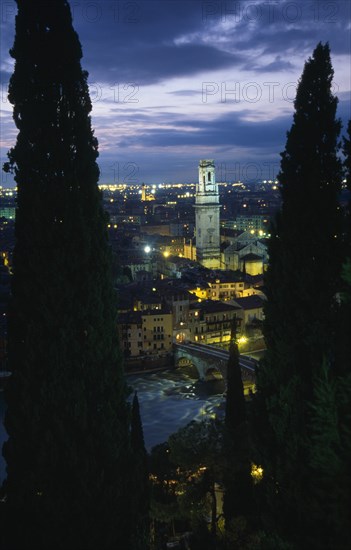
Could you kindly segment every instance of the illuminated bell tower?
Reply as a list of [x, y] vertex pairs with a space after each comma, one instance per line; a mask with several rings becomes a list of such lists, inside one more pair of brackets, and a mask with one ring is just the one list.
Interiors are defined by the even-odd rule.
[[142, 185], [141, 201], [146, 201], [146, 187], [144, 182]]
[[199, 182], [196, 187], [195, 206], [196, 252], [197, 261], [205, 267], [212, 269], [216, 269], [220, 268], [220, 222], [219, 224], [220, 209], [218, 188], [215, 178], [215, 167], [214, 160], [200, 160], [199, 167]]

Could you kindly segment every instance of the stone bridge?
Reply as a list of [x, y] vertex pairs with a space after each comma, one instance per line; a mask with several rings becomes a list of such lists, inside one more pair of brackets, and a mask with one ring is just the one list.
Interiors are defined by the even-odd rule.
[[[196, 367], [200, 379], [205, 381], [217, 378], [223, 378], [226, 382], [227, 376], [227, 367], [229, 356], [229, 352], [211, 345], [188, 343], [174, 344], [174, 356], [175, 366], [180, 367], [188, 365], [192, 365]], [[246, 356], [240, 355], [240, 363], [242, 375], [242, 379], [245, 387], [253, 387], [255, 383], [255, 368], [257, 361]]]

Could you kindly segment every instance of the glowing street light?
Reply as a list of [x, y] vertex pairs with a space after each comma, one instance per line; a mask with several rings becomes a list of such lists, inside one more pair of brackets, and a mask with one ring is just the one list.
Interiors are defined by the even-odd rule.
[[146, 245], [144, 249], [145, 253], [148, 253], [146, 254], [150, 253], [151, 249], [150, 246]]

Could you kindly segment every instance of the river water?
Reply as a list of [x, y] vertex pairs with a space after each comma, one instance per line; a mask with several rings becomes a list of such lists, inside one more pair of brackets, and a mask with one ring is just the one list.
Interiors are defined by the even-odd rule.
[[210, 382], [199, 382], [192, 373], [183, 368], [168, 370], [156, 373], [128, 376], [128, 381], [131, 387], [137, 391], [140, 407], [141, 420], [143, 425], [145, 444], [148, 451], [154, 446], [167, 440], [170, 435], [194, 419], [199, 420], [222, 413], [223, 407], [223, 400], [224, 382], [220, 380], [214, 380]]
[[[220, 379], [209, 382], [199, 382], [192, 371], [184, 368], [167, 369], [154, 373], [146, 373], [127, 376], [127, 381], [133, 393], [137, 390], [144, 433], [145, 444], [148, 451], [154, 446], [167, 440], [170, 435], [194, 419], [199, 420], [221, 413], [223, 409], [223, 399], [224, 383]], [[4, 394], [0, 391], [0, 450], [7, 436], [3, 423], [5, 409]], [[6, 474], [5, 462], [0, 452], [0, 486]]]

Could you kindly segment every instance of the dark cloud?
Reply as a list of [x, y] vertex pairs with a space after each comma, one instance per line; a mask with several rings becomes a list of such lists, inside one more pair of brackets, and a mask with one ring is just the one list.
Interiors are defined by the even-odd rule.
[[147, 45], [138, 50], [124, 47], [118, 50], [111, 46], [109, 56], [110, 63], [106, 66], [106, 58], [104, 65], [99, 64], [97, 52], [86, 66], [92, 77], [100, 81], [113, 83], [120, 82], [133, 82], [144, 85], [159, 82], [171, 78], [198, 74], [205, 71], [215, 70], [236, 65], [242, 62], [241, 56], [228, 53], [206, 45], [199, 44], [165, 45]]
[[[122, 139], [116, 144], [120, 147], [133, 147], [137, 145], [147, 147], [158, 147], [163, 146], [167, 147], [198, 146], [214, 147], [223, 146], [233, 146], [269, 148], [282, 148], [287, 130], [291, 124], [292, 116], [284, 116], [270, 121], [250, 122], [243, 119], [243, 112], [229, 112], [211, 121], [199, 120], [188, 118], [183, 118], [173, 123], [173, 129], [151, 128], [137, 136]], [[183, 129], [186, 122], [187, 129]]]
[[229, 55], [209, 47], [202, 49], [199, 44], [195, 43], [181, 47], [175, 43], [176, 39], [185, 35], [203, 30], [202, 1], [170, 0], [162, 1], [144, 0], [111, 2], [107, 1], [98, 2], [99, 6], [94, 15], [94, 10], [89, 13], [83, 0], [75, 2], [78, 6], [74, 9], [74, 22], [84, 48], [85, 64], [93, 79], [108, 81], [136, 81], [143, 84], [157, 82], [169, 77], [197, 72], [197, 63], [200, 70], [210, 68], [216, 63], [220, 66], [229, 64]]
[[171, 42], [177, 37], [194, 32], [205, 25], [202, 19], [202, 0], [138, 0], [126, 1], [100, 0], [93, 2], [86, 2], [86, 0], [76, 0], [71, 2], [71, 6], [74, 17], [74, 24], [80, 36], [90, 37], [94, 40], [104, 40], [113, 41], [119, 45], [123, 45], [127, 41], [132, 45], [137, 44], [142, 45]]
[[[101, 146], [100, 160], [106, 182], [113, 172], [114, 162], [123, 167], [129, 162], [137, 164], [140, 181], [196, 180], [198, 159], [210, 154], [224, 164], [234, 158], [243, 163], [276, 161], [284, 147], [286, 133], [292, 122], [293, 104], [287, 102], [285, 111], [274, 113], [273, 106], [269, 106], [271, 120], [262, 121], [262, 113], [257, 103], [257, 121], [251, 120], [255, 113], [242, 110], [223, 113], [224, 106], [220, 104], [220, 93], [209, 98], [210, 117], [198, 119], [192, 113], [192, 100], [199, 113], [202, 106], [200, 74], [206, 74], [206, 80], [216, 79], [216, 73], [236, 82], [244, 82], [246, 76], [242, 69], [256, 73], [258, 82], [265, 73], [277, 73], [273, 80], [297, 81], [302, 72], [304, 63], [319, 41], [330, 43], [332, 59], [341, 54], [350, 56], [351, 3], [343, 0], [324, 1], [314, 0], [244, 1], [196, 0], [70, 0], [74, 23], [83, 47], [83, 67], [89, 70], [93, 105], [93, 121]], [[15, 1], [9, 0], [2, 3], [1, 21], [1, 43], [3, 108], [8, 109], [4, 90], [9, 80], [11, 68], [8, 53], [14, 38]], [[114, 102], [115, 84], [134, 83], [140, 87], [137, 104]], [[157, 83], [167, 97], [167, 106], [158, 101], [155, 107], [147, 106], [147, 92], [143, 95], [144, 86]], [[344, 125], [350, 117], [350, 90], [341, 93], [338, 111]], [[17, 130], [10, 117], [5, 114], [2, 133], [6, 143], [13, 141]], [[175, 80], [185, 76], [186, 83]], [[98, 115], [105, 109], [104, 116]]]
[[[320, 40], [330, 43], [332, 54], [350, 54], [350, 37], [351, 3], [345, 0], [336, 0], [332, 2], [297, 0], [293, 2], [288, 0], [277, 2], [263, 2], [255, 4], [255, 8], [245, 8], [245, 3], [241, 3], [242, 7], [240, 17], [228, 38], [234, 41], [235, 48], [243, 51], [256, 50], [263, 54], [279, 54], [283, 52], [287, 54], [308, 55]], [[226, 21], [230, 21], [229, 14]]]
[[[136, 7], [135, 23], [129, 22], [124, 12], [126, 4], [120, 3], [118, 18], [112, 16], [111, 2], [102, 2], [101, 17], [93, 24], [81, 15], [75, 18], [85, 53], [85, 64], [93, 79], [110, 82], [133, 81], [143, 85], [159, 82], [171, 77], [184, 76], [227, 67], [243, 67], [260, 73], [294, 69], [294, 61], [298, 62], [309, 55], [320, 40], [329, 41], [333, 55], [340, 54], [350, 54], [350, 43], [347, 37], [350, 33], [350, 3], [342, 0], [334, 2], [296, 2], [284, 1], [280, 3], [214, 2], [168, 0], [163, 2], [147, 1], [130, 3]], [[273, 60], [268, 64], [261, 59], [262, 54], [271, 56]], [[236, 14], [231, 13], [237, 5]]]
[[294, 69], [294, 65], [289, 61], [284, 60], [278, 54], [272, 62], [266, 65], [258, 65], [249, 67], [249, 65], [243, 68], [249, 68], [259, 73], [265, 73], [285, 71], [290, 71]]

